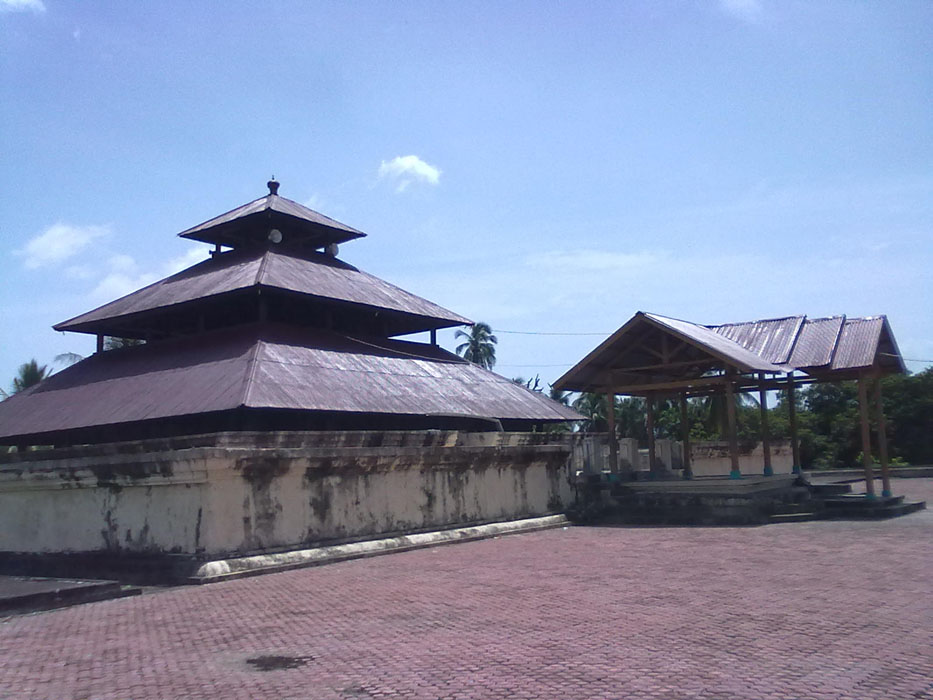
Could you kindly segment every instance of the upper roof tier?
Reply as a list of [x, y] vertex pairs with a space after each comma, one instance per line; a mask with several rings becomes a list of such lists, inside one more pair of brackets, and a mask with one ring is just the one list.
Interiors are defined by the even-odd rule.
[[268, 182], [269, 194], [179, 233], [179, 237], [235, 248], [270, 240], [272, 230], [278, 230], [282, 240], [286, 240], [289, 244], [310, 248], [322, 248], [332, 243], [337, 244], [365, 236], [366, 234], [277, 194], [279, 183], [273, 179]]

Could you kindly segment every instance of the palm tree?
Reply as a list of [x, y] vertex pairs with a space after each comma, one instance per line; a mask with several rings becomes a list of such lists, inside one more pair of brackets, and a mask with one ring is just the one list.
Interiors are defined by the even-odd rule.
[[30, 361], [20, 366], [17, 375], [13, 380], [13, 385], [12, 394], [18, 393], [41, 382], [50, 374], [48, 366], [44, 365], [40, 367], [35, 359], [31, 359]]
[[572, 408], [587, 418], [582, 422], [581, 429], [585, 432], [605, 432], [608, 428], [608, 423], [606, 417], [607, 402], [605, 394], [583, 392], [572, 403]]
[[495, 364], [495, 346], [497, 342], [496, 336], [492, 334], [492, 330], [488, 323], [476, 322], [468, 333], [459, 329], [454, 337], [458, 340], [462, 338], [466, 340], [456, 348], [456, 353], [468, 361], [486, 369], [492, 369]]

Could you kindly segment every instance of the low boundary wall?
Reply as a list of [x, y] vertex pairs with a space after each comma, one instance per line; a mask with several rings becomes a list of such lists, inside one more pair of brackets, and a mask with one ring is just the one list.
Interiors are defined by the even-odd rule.
[[202, 561], [224, 556], [254, 554], [562, 512], [572, 499], [568, 468], [570, 436], [542, 433], [469, 433], [452, 431], [380, 432], [224, 433], [171, 439], [118, 443], [0, 455], [0, 562], [47, 555], [159, 556]]

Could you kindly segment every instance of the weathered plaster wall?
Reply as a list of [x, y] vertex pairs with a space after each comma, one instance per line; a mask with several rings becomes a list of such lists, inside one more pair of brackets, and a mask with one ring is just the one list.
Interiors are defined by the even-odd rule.
[[570, 450], [567, 438], [543, 434], [430, 432], [380, 432], [232, 434], [76, 448], [0, 456], [0, 552], [95, 552], [177, 553], [213, 555], [250, 552], [544, 514], [561, 510], [572, 498], [566, 470]]

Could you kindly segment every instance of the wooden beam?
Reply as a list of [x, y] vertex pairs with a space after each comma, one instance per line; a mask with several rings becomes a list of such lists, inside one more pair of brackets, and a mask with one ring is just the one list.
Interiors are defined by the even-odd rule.
[[616, 436], [615, 419], [614, 409], [615, 405], [615, 394], [609, 391], [606, 395], [606, 407], [608, 434], [610, 453], [610, 471], [616, 474], [619, 470], [618, 453], [618, 444]]
[[728, 424], [728, 437], [731, 467], [730, 476], [731, 479], [737, 479], [741, 478], [741, 472], [739, 466], [739, 462], [737, 432], [735, 402], [735, 394], [732, 383], [727, 382], [725, 395]]
[[774, 472], [772, 466], [770, 436], [769, 430], [768, 417], [767, 392], [763, 385], [764, 379], [763, 373], [758, 375], [762, 382], [759, 387], [760, 427], [763, 455], [764, 467], [763, 472], [764, 476], [772, 476]]
[[681, 428], [682, 432], [683, 460], [683, 478], [688, 480], [693, 478], [691, 459], [690, 434], [690, 428], [686, 393], [682, 392], [680, 396]]
[[657, 477], [657, 461], [654, 428], [654, 397], [651, 393], [645, 397], [646, 407], [646, 429], [648, 441], [649, 470], [652, 478]]
[[713, 358], [699, 360], [690, 360], [637, 366], [629, 367], [617, 367], [610, 369], [610, 373], [618, 373], [623, 374], [634, 373], [649, 370], [653, 370], [683, 367], [700, 366], [718, 362]]
[[612, 390], [621, 394], [636, 394], [640, 395], [665, 389], [680, 390], [685, 390], [693, 387], [720, 386], [725, 384], [727, 380], [723, 377], [704, 377], [702, 378], [690, 379], [678, 381], [628, 385], [614, 385]]
[[870, 499], [875, 497], [874, 488], [874, 480], [872, 468], [872, 463], [870, 433], [868, 403], [866, 382], [867, 378], [863, 374], [858, 381], [858, 389], [859, 409], [863, 463], [866, 485], [866, 497]]
[[874, 383], [874, 400], [876, 411], [877, 432], [878, 440], [879, 454], [882, 476], [882, 496], [887, 497], [892, 496], [886, 435], [886, 421], [883, 408], [882, 396], [881, 377], [876, 375]]

